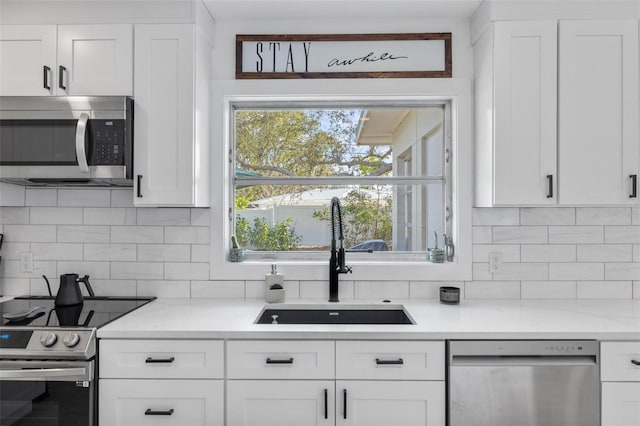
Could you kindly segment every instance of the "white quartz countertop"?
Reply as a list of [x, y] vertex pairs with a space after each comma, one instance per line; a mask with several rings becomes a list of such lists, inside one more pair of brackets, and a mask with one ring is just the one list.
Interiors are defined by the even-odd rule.
[[[415, 321], [415, 325], [263, 325], [253, 323], [265, 306], [265, 302], [225, 299], [164, 299], [160, 298], [99, 329], [97, 333], [98, 338], [111, 339], [287, 339], [295, 338], [316, 339], [566, 339], [640, 340], [640, 300], [523, 300], [495, 301], [463, 300], [457, 305], [445, 305], [436, 300], [392, 300], [394, 305], [401, 304]], [[360, 305], [384, 305], [379, 301], [358, 301], [330, 304], [334, 307]], [[327, 305], [325, 300], [296, 300], [295, 305]], [[289, 306], [295, 303], [267, 305], [273, 308]]]

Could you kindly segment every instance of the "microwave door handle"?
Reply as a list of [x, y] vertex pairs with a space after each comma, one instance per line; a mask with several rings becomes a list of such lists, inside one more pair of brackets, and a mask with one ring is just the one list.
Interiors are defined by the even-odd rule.
[[84, 173], [89, 173], [89, 168], [86, 155], [85, 140], [86, 130], [89, 118], [89, 114], [81, 113], [77, 123], [76, 132], [76, 153], [79, 169]]

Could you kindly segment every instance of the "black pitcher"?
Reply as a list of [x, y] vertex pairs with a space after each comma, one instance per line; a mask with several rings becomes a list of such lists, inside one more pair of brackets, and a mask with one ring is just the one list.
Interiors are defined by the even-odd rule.
[[87, 275], [81, 278], [76, 274], [70, 273], [72, 274], [64, 274], [60, 276], [60, 286], [55, 299], [55, 306], [67, 306], [79, 304], [82, 304], [84, 299], [79, 284], [80, 282], [84, 283], [91, 297], [95, 296], [95, 295], [89, 281], [89, 276]]

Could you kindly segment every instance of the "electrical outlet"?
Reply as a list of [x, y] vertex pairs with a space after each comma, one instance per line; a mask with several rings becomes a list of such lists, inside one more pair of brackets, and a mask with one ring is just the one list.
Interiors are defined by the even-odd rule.
[[502, 265], [502, 253], [500, 252], [490, 252], [489, 255], [489, 272], [493, 274], [493, 273], [497, 273], [501, 271], [500, 270]]
[[30, 252], [22, 252], [24, 253], [20, 253], [20, 272], [27, 273], [32, 273], [33, 271], [33, 254]]

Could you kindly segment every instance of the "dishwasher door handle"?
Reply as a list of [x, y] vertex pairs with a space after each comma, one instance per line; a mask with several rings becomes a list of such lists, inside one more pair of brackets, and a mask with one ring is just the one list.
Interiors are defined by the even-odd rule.
[[524, 365], [528, 366], [561, 365], [573, 366], [578, 365], [583, 365], [588, 366], [593, 365], [597, 365], [598, 361], [596, 356], [587, 355], [583, 356], [476, 356], [462, 355], [460, 356], [452, 355], [450, 365], [453, 366], [481, 366], [502, 365], [509, 366]]

